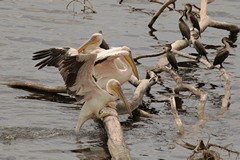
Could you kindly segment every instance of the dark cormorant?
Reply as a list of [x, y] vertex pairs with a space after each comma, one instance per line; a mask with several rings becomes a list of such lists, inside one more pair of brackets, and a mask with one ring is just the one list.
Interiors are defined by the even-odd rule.
[[197, 59], [198, 61], [200, 57], [201, 59], [201, 56], [204, 56], [209, 63], [209, 60], [207, 56], [208, 53], [207, 52], [204, 47], [201, 43], [202, 42], [198, 41], [199, 36], [197, 35], [199, 34], [193, 34], [192, 37], [193, 37], [192, 42], [194, 47], [198, 53], [199, 55]]
[[183, 37], [183, 39], [187, 38], [185, 39], [190, 40], [190, 36], [191, 38], [190, 34], [190, 30], [187, 24], [184, 22], [183, 17], [185, 14], [186, 13], [182, 10], [178, 10], [178, 11], [181, 15], [180, 19], [179, 17], [179, 21], [178, 25], [179, 23], [179, 28]]
[[185, 15], [187, 19], [191, 21], [193, 28], [194, 29], [195, 27], [198, 31], [200, 38], [201, 36], [201, 32], [198, 20], [197, 19], [193, 14], [192, 11], [192, 5], [188, 3], [186, 4], [185, 5]]
[[166, 56], [170, 64], [174, 70], [178, 70], [178, 66], [177, 61], [175, 57], [174, 53], [171, 52], [172, 47], [171, 44], [166, 44], [166, 46], [164, 47], [166, 54]]
[[225, 45], [224, 48], [221, 49], [217, 51], [213, 64], [213, 66], [220, 65], [220, 68], [223, 68], [222, 64], [224, 61], [229, 55], [230, 46], [234, 45], [233, 44], [233, 43], [229, 38], [225, 37], [222, 39], [222, 43]]

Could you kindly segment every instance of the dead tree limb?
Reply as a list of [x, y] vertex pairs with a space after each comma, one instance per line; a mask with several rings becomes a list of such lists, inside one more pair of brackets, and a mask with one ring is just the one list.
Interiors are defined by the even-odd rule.
[[[163, 5], [165, 3], [159, 0], [149, 0], [149, 2], [153, 2], [156, 3]], [[173, 8], [172, 8], [168, 6], [166, 7], [170, 10], [174, 10], [175, 6], [174, 2], [173, 4]]]
[[[70, 1], [67, 5], [66, 8], [67, 10], [69, 6], [72, 2], [73, 3], [77, 2], [85, 8], [81, 11], [85, 12], [87, 8], [88, 9], [91, 10], [92, 13], [97, 13], [96, 10], [94, 10], [93, 6], [89, 0], [84, 0], [84, 2], [82, 2], [78, 0], [74, 0]], [[87, 1], [88, 5], [86, 3]]]
[[39, 92], [56, 93], [67, 93], [66, 91], [66, 87], [64, 86], [49, 86], [39, 83], [28, 81], [20, 82], [22, 81], [12, 81], [14, 82], [10, 82], [0, 83], [2, 85], [7, 85], [8, 87], [20, 89], [26, 90], [34, 92]]
[[178, 132], [180, 135], [184, 135], [184, 129], [183, 124], [179, 116], [176, 108], [176, 103], [174, 95], [173, 97], [172, 95], [169, 99], [171, 106], [172, 113], [175, 119], [176, 124], [178, 128]]
[[124, 159], [129, 160], [131, 159], [129, 150], [128, 149], [123, 136], [123, 133], [120, 122], [119, 121], [117, 112], [113, 109], [108, 107], [106, 107], [100, 112], [111, 113], [111, 116], [107, 116], [103, 118], [103, 123], [108, 136], [108, 142], [107, 142], [109, 153], [110, 151], [111, 159], [113, 160], [117, 160]]
[[[174, 90], [175, 93], [179, 93], [181, 91], [188, 91], [197, 96], [198, 98], [199, 96], [199, 102], [197, 106], [197, 112], [199, 121], [198, 122], [196, 126], [199, 126], [196, 128], [201, 128], [205, 125], [206, 121], [205, 112], [205, 107], [207, 100], [207, 93], [202, 91], [194, 86], [192, 85], [183, 83], [182, 78], [174, 71], [165, 66], [158, 67], [154, 67], [156, 68], [152, 69], [153, 72], [158, 73], [165, 72], [169, 74], [176, 83]], [[174, 113], [174, 117], [178, 127], [180, 131], [180, 133], [183, 133], [183, 129], [182, 125], [183, 124], [179, 125], [179, 120], [176, 112], [173, 107], [172, 110], [173, 108], [172, 112]]]
[[[135, 90], [133, 95], [130, 100], [130, 107], [132, 111], [136, 109], [141, 105], [143, 101], [143, 97], [146, 92], [152, 85], [156, 84], [157, 80], [157, 76], [152, 72], [150, 70], [150, 75], [152, 76], [148, 79], [142, 79], [139, 84]], [[123, 114], [127, 114], [126, 108], [122, 102], [119, 102], [117, 106], [116, 106], [118, 114], [120, 115]]]
[[209, 24], [207, 25], [210, 27], [216, 28], [219, 29], [227, 30], [231, 32], [237, 32], [237, 34], [240, 30], [240, 27], [236, 25], [226, 22], [223, 22], [214, 20], [210, 20]]
[[220, 70], [222, 76], [224, 77], [225, 81], [225, 93], [223, 99], [222, 97], [222, 102], [220, 114], [226, 113], [225, 112], [228, 108], [230, 104], [231, 92], [230, 93], [231, 88], [230, 79], [228, 75], [228, 74], [224, 68], [220, 68], [219, 70]]
[[167, 7], [171, 4], [173, 4], [177, 1], [175, 0], [169, 0], [167, 1], [163, 4], [163, 6], [159, 9], [160, 10], [156, 12], [149, 23], [148, 26], [151, 30], [156, 30], [152, 27], [153, 25], [157, 19], [159, 17], [166, 7]]

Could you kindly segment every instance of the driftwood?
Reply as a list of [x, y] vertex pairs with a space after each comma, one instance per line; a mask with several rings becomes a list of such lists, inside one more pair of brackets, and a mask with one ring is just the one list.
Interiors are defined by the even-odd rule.
[[[207, 93], [202, 91], [199, 89], [198, 89], [192, 85], [184, 83], [183, 82], [181, 77], [174, 71], [165, 66], [159, 66], [151, 70], [156, 73], [158, 73], [165, 72], [169, 74], [176, 83], [176, 85], [174, 89], [174, 93], [178, 93], [181, 91], [188, 91], [194, 94], [198, 97], [199, 97], [199, 102], [197, 107], [197, 111], [200, 124], [197, 125], [203, 127], [206, 122], [205, 117], [205, 113], [204, 111], [207, 100]], [[180, 119], [176, 110], [175, 103], [172, 96], [171, 95], [170, 99], [172, 111], [174, 117], [180, 134], [182, 135], [184, 134], [184, 130], [183, 125]]]
[[68, 9], [71, 3], [72, 4], [73, 2], [73, 10], [75, 13], [74, 9], [75, 9], [74, 3], [78, 3], [84, 7], [85, 8], [81, 11], [86, 12], [86, 10], [89, 10], [93, 13], [97, 13], [95, 9], [94, 9], [92, 4], [91, 4], [90, 0], [84, 0], [84, 2], [82, 2], [78, 0], [73, 0], [71, 1], [67, 4], [66, 9]]
[[223, 158], [221, 158], [219, 153], [209, 148], [218, 148], [226, 151], [230, 154], [231, 153], [237, 154], [236, 160], [240, 153], [240, 152], [233, 150], [228, 148], [228, 145], [224, 147], [216, 144], [209, 143], [209, 139], [206, 145], [204, 143], [202, 139], [198, 140], [196, 145], [193, 145], [189, 143], [185, 142], [182, 143], [182, 142], [177, 141], [176, 143], [181, 146], [187, 149], [192, 150], [193, 150], [193, 154], [188, 157], [188, 160], [192, 160], [207, 159], [217, 160], [221, 160]]
[[9, 86], [8, 87], [20, 89], [27, 90], [33, 92], [38, 92], [55, 93], [67, 93], [66, 88], [65, 86], [54, 86], [56, 87], [46, 85], [39, 83], [28, 81], [20, 82], [22, 81], [12, 81], [14, 82], [10, 82], [0, 83], [0, 84], [5, 85]]
[[153, 17], [149, 23], [148, 26], [151, 30], [156, 30], [152, 27], [153, 25], [157, 19], [161, 14], [164, 10], [166, 8], [171, 4], [174, 4], [175, 7], [175, 4], [176, 0], [169, 0], [167, 1], [163, 4], [163, 5], [159, 10], [159, 11], [155, 13]]

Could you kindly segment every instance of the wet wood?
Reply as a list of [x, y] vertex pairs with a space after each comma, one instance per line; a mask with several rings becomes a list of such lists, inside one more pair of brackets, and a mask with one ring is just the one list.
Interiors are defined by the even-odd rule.
[[231, 32], [237, 32], [237, 34], [240, 30], [240, 27], [231, 23], [218, 21], [214, 20], [211, 20], [208, 25], [210, 27], [216, 28], [218, 29], [227, 30]]
[[[179, 76], [176, 72], [165, 66], [160, 66], [162, 67], [157, 67], [152, 69], [153, 72], [158, 73], [165, 72], [169, 74], [176, 83], [176, 85], [174, 89], [174, 93], [178, 93], [181, 91], [188, 91], [197, 96], [198, 98], [199, 96], [199, 102], [197, 106], [197, 112], [199, 121], [198, 121], [194, 127], [195, 127], [195, 130], [197, 130], [204, 127], [204, 126], [207, 121], [207, 119], [205, 115], [205, 107], [208, 99], [207, 94], [207, 93], [202, 91], [199, 89], [198, 89], [193, 85], [184, 83], [182, 80], [181, 76]], [[176, 111], [174, 107], [174, 102], [172, 99], [171, 104], [172, 108], [172, 112], [179, 130], [179, 132], [183, 134], [184, 132], [183, 125], [179, 117], [178, 116]]]
[[[130, 103], [130, 107], [132, 111], [136, 109], [142, 104], [143, 100], [143, 96], [144, 96], [146, 92], [152, 85], [156, 84], [158, 77], [153, 72], [149, 71], [149, 72], [151, 76], [149, 79], [143, 79], [138, 82], [140, 82], [136, 89], [135, 89], [134, 93], [129, 102]], [[116, 107], [119, 115], [123, 114], [127, 114], [126, 108], [122, 102], [119, 102]], [[152, 117], [151, 116], [150, 113], [148, 116]]]
[[94, 10], [93, 6], [89, 0], [84, 0], [84, 2], [82, 2], [78, 0], [73, 0], [71, 1], [67, 4], [66, 9], [68, 9], [70, 4], [72, 3], [76, 3], [76, 2], [83, 6], [85, 8], [81, 11], [86, 12], [84, 11], [89, 10], [93, 13], [97, 13], [96, 10]]
[[220, 114], [222, 114], [226, 112], [230, 105], [231, 92], [229, 91], [231, 91], [231, 87], [230, 78], [228, 74], [224, 68], [220, 68], [219, 71], [220, 69], [221, 74], [223, 77], [225, 81], [225, 93], [223, 99], [222, 97], [222, 102]]
[[223, 146], [219, 146], [221, 145], [209, 143], [209, 139], [206, 145], [204, 143], [202, 139], [198, 139], [200, 140], [197, 140], [197, 144], [195, 145], [189, 144], [191, 143], [177, 141], [176, 143], [181, 146], [185, 148], [193, 151], [193, 154], [188, 157], [188, 160], [206, 160], [204, 159], [218, 160], [222, 159], [219, 153], [212, 149], [210, 151], [210, 147], [213, 148], [219, 148], [224, 151], [226, 151], [230, 154], [231, 153], [237, 154], [237, 158], [240, 153], [231, 149], [227, 148], [228, 146], [229, 145]]
[[178, 132], [180, 135], [184, 135], [184, 131], [185, 133], [184, 129], [183, 124], [179, 116], [177, 111], [175, 97], [173, 96], [172, 95], [169, 99], [171, 106], [172, 113], [175, 119], [176, 124], [178, 128]]
[[38, 92], [55, 93], [67, 93], [66, 88], [65, 86], [50, 86], [43, 84], [35, 82], [27, 81], [21, 82], [23, 81], [12, 81], [14, 82], [9, 82], [1, 83], [1, 85], [7, 85], [8, 87], [20, 89], [27, 90], [33, 92]]
[[117, 112], [113, 109], [108, 107], [106, 107], [100, 112], [105, 113], [111, 113], [111, 115], [103, 118], [103, 123], [108, 136], [108, 142], [107, 140], [108, 149], [111, 155], [111, 159], [114, 160], [131, 160], [130, 153], [125, 142], [122, 129], [119, 121]]
[[153, 27], [153, 25], [157, 19], [161, 14], [164, 10], [166, 8], [171, 4], [173, 4], [177, 1], [175, 0], [167, 0], [162, 6], [159, 10], [159, 11], [156, 12], [149, 23], [148, 26], [151, 30], [155, 30]]

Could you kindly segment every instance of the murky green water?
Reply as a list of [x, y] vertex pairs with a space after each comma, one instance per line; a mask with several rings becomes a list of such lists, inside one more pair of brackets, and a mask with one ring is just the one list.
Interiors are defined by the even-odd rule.
[[[16, 81], [24, 81], [29, 80], [54, 86], [62, 85], [62, 79], [55, 68], [48, 68], [38, 71], [34, 68], [35, 62], [31, 60], [33, 52], [46, 48], [66, 46], [77, 47], [81, 44], [93, 33], [102, 30], [104, 34], [104, 39], [112, 46], [128, 46], [132, 49], [134, 56], [162, 51], [160, 46], [180, 38], [177, 21], [179, 16], [175, 13], [166, 12], [159, 18], [154, 26], [157, 30], [151, 37], [147, 25], [152, 16], [142, 12], [132, 11], [132, 7], [144, 9], [150, 12], [159, 8], [158, 4], [150, 3], [146, 0], [136, 1], [127, 0], [120, 6], [117, 1], [91, 1], [98, 14], [85, 13], [81, 12], [82, 7], [75, 3], [75, 15], [72, 10], [72, 4], [67, 11], [66, 6], [69, 1], [59, 0], [43, 0], [39, 1], [23, 0], [0, 0], [0, 31], [1, 35], [0, 42], [0, 82]], [[106, 136], [98, 123], [89, 120], [83, 127], [80, 135], [77, 140], [73, 130], [77, 119], [79, 111], [76, 105], [48, 101], [44, 99], [25, 99], [30, 96], [40, 96], [26, 91], [9, 88], [5, 86], [0, 86], [0, 158], [5, 160], [24, 159], [40, 160], [45, 159], [57, 160], [62, 159], [66, 160], [85, 159], [102, 159], [109, 158], [106, 148]], [[192, 152], [174, 144], [177, 137], [177, 129], [169, 107], [164, 103], [151, 103], [150, 108], [155, 108], [160, 119], [149, 119], [143, 118], [138, 122], [129, 122], [126, 116], [120, 116], [124, 131], [125, 138], [133, 159], [139, 160], [172, 159], [180, 160], [185, 159]], [[239, 70], [240, 66], [239, 47], [232, 49], [230, 57], [226, 60], [225, 67], [229, 72], [231, 77], [231, 105], [229, 110], [222, 116], [208, 122], [204, 128], [196, 134], [185, 137], [185, 141], [195, 143], [198, 138], [202, 138], [207, 142], [208, 134], [211, 138], [210, 142], [222, 145], [232, 144], [235, 149], [240, 150], [239, 136], [240, 132], [239, 88], [240, 80]], [[215, 115], [219, 110], [220, 98], [224, 93], [224, 81], [220, 78], [217, 70], [209, 72], [199, 63], [200, 69], [193, 69], [184, 76], [195, 83], [204, 83], [203, 89], [209, 89], [209, 99], [206, 109], [206, 114]], [[209, 14], [213, 19], [230, 22], [240, 25], [239, 8], [238, 0], [225, 1], [219, 0], [209, 5]], [[180, 114], [187, 130], [197, 122], [195, 106], [198, 102], [196, 98], [184, 100], [183, 106], [187, 108], [187, 113]], [[202, 35], [201, 41], [207, 44], [221, 44], [221, 38], [228, 35], [228, 32], [209, 28]], [[146, 68], [153, 66], [159, 61], [159, 57], [139, 60], [142, 64], [137, 66], [140, 73], [140, 77], [144, 79]], [[152, 87], [152, 94], [157, 98], [165, 97], [159, 93], [166, 92], [171, 83], [170, 78], [166, 76], [164, 86], [156, 85]], [[130, 99], [134, 88], [129, 85], [124, 85], [125, 92]], [[235, 155], [229, 158], [226, 152], [222, 151], [225, 159], [233, 159]], [[185, 1], [181, 1], [176, 5], [180, 8]], [[213, 59], [215, 54], [210, 54], [208, 58]], [[212, 88], [211, 84], [217, 85], [216, 89]], [[186, 51], [194, 52], [193, 48]], [[179, 61], [185, 61], [181, 57]], [[145, 101], [151, 98], [145, 97]], [[239, 45], [239, 41], [235, 44]]]

